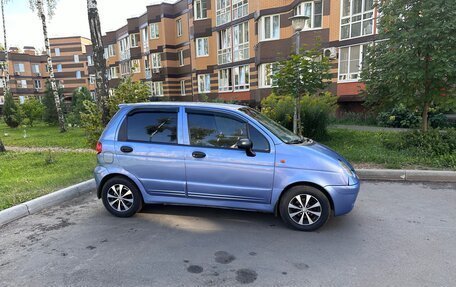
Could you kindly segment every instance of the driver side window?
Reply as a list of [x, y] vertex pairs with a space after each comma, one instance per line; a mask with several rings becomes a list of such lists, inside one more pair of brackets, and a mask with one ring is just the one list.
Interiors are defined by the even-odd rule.
[[230, 148], [237, 149], [237, 143], [240, 139], [248, 137], [247, 128], [247, 124], [244, 122], [226, 116], [208, 113], [188, 113], [188, 123], [190, 135], [190, 144], [194, 146], [226, 148]]

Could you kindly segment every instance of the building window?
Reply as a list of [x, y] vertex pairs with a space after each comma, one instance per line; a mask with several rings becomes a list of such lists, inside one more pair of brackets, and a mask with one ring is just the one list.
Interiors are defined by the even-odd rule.
[[178, 54], [178, 58], [179, 66], [184, 66], [184, 51], [182, 50], [180, 50], [176, 53]]
[[131, 74], [131, 62], [129, 61], [125, 62], [120, 64], [120, 71], [122, 76]]
[[232, 16], [233, 20], [235, 20], [241, 18], [248, 15], [248, 0], [233, 0], [232, 2], [233, 18]]
[[199, 74], [198, 77], [198, 92], [201, 93], [210, 93], [211, 89], [210, 88], [210, 74]]
[[183, 30], [182, 21], [181, 17], [179, 20], [178, 18], [176, 22], [177, 30], [177, 37], [181, 37], [183, 34]]
[[222, 25], [231, 21], [231, 0], [216, 0], [216, 25], [218, 26]]
[[234, 90], [236, 91], [249, 90], [250, 86], [250, 70], [249, 65], [243, 65], [245, 66], [241, 66], [233, 68], [234, 82]]
[[141, 60], [136, 59], [134, 60], [132, 60], [131, 63], [132, 73], [139, 73], [141, 72], [140, 61]]
[[339, 82], [349, 81], [358, 81], [360, 78], [360, 74], [362, 65], [363, 55], [363, 50], [367, 48], [367, 44], [361, 45], [340, 48], [339, 53], [339, 74], [338, 78]]
[[119, 72], [119, 67], [110, 67], [110, 77], [111, 79], [115, 79], [118, 78]]
[[194, 16], [195, 20], [207, 19], [207, 0], [195, 0], [194, 3]]
[[60, 48], [55, 48], [54, 50], [55, 56], [60, 56], [61, 55]]
[[159, 37], [159, 24], [157, 23], [153, 23], [149, 25], [150, 29], [150, 39], [158, 39]]
[[207, 37], [205, 38], [197, 38], [196, 41], [196, 56], [198, 57], [202, 57], [210, 55], [209, 54], [208, 39]]
[[25, 72], [25, 67], [23, 63], [16, 63], [18, 64], [14, 64], [14, 72], [17, 73], [21, 73]]
[[221, 69], [223, 70], [219, 70], [219, 80], [218, 78], [219, 86], [219, 90], [220, 92], [224, 92], [231, 91], [232, 89], [232, 78], [231, 69]]
[[268, 88], [272, 87], [276, 85], [274, 78], [273, 80], [273, 76], [278, 70], [278, 64], [276, 63], [268, 63], [266, 64], [261, 64], [259, 70], [260, 82], [259, 84], [260, 88]]
[[62, 72], [62, 64], [57, 64], [57, 72]]
[[[4, 104], [4, 96], [0, 96], [0, 104]], [[3, 81], [1, 85], [0, 83], [1, 86], [0, 87], [3, 87]]]
[[231, 63], [232, 61], [232, 53], [231, 32], [231, 28], [226, 29], [222, 30], [218, 33], [218, 64], [222, 64]]
[[157, 97], [162, 96], [164, 95], [163, 88], [163, 82], [159, 81], [161, 82], [152, 82], [152, 96], [156, 96]]
[[41, 81], [39, 80], [34, 80], [34, 88], [38, 90], [42, 88]]
[[108, 46], [108, 56], [111, 57], [117, 56], [116, 55], [115, 48], [116, 47], [112, 44]]
[[19, 88], [23, 89], [27, 88], [27, 81], [25, 80], [17, 80], [16, 82], [17, 88]]
[[143, 48], [144, 52], [147, 52], [149, 49], [149, 34], [146, 26], [145, 28], [141, 29], [142, 40], [141, 38], [141, 40], [143, 44]]
[[40, 71], [40, 66], [37, 64], [33, 64], [32, 67], [32, 73], [34, 73], [34, 74], [39, 76], [40, 74], [41, 76]]
[[322, 1], [311, 1], [307, 2], [304, 2], [295, 7], [294, 12], [295, 17], [296, 15], [307, 16], [308, 18], [303, 29], [303, 30], [321, 28], [322, 26]]
[[89, 55], [90, 56], [87, 56], [88, 67], [89, 66], [93, 66], [94, 65], [93, 58], [93, 57]]
[[259, 25], [260, 41], [271, 40], [279, 39], [280, 37], [280, 15], [272, 15], [268, 16], [265, 16], [261, 18], [260, 17]]
[[186, 94], [186, 82], [185, 80], [181, 80], [180, 83], [180, 88], [181, 96], [185, 96]]
[[162, 67], [161, 60], [161, 53], [153, 53], [152, 55], [151, 53], [152, 59], [152, 68], [157, 69], [157, 68], [161, 68]]
[[233, 31], [233, 41], [234, 61], [238, 61], [245, 60], [249, 58], [249, 29], [248, 22], [245, 22], [238, 25], [234, 26]]
[[130, 47], [134, 48], [139, 46], [139, 34], [132, 34], [128, 37], [130, 37], [130, 45], [131, 43]]
[[91, 74], [89, 77], [89, 83], [90, 85], [94, 85], [96, 80], [95, 75]]
[[341, 39], [345, 39], [368, 35], [373, 34], [374, 3], [374, 0], [342, 0], [341, 23]]
[[81, 71], [76, 71], [76, 78], [79, 79], [81, 78]]
[[121, 60], [126, 60], [130, 58], [130, 38], [128, 37], [124, 37], [124, 38], [120, 40], [119, 45], [121, 56]]
[[79, 63], [79, 55], [74, 55], [74, 61], [75, 63]]

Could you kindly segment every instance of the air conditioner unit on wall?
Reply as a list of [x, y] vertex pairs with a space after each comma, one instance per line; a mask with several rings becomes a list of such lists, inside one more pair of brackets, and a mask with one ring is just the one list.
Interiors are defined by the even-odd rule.
[[335, 47], [328, 47], [330, 48], [325, 48], [323, 52], [324, 56], [327, 57], [332, 60], [335, 59], [337, 59], [338, 55], [337, 50], [339, 50]]

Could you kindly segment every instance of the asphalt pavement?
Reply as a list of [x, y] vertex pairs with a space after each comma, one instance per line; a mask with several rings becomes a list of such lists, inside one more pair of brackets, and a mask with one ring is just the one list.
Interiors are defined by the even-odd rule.
[[143, 212], [130, 219], [116, 218], [107, 213], [94, 192], [80, 197], [64, 204], [18, 220], [0, 228], [0, 286], [383, 286], [454, 286], [456, 279], [456, 184], [435, 184], [364, 182], [355, 209], [348, 215], [331, 219], [326, 226], [316, 232], [307, 233], [290, 230], [271, 214], [193, 207], [167, 206], [147, 206]]

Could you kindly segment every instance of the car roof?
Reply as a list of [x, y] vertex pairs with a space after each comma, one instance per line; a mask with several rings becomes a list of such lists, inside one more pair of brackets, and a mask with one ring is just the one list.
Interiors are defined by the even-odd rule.
[[230, 110], [237, 110], [246, 106], [231, 104], [219, 103], [197, 102], [144, 102], [144, 103], [122, 104], [119, 105], [120, 108], [129, 107], [145, 107], [143, 108], [152, 107], [157, 107], [161, 106], [166, 107], [172, 106], [179, 107], [199, 107], [214, 108]]

